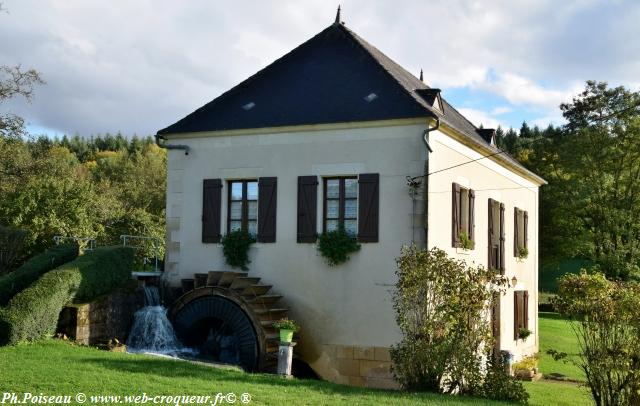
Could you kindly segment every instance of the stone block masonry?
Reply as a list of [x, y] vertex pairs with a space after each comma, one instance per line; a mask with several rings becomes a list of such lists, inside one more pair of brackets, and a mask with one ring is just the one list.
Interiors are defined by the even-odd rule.
[[125, 342], [130, 329], [134, 313], [141, 305], [140, 301], [135, 293], [115, 293], [108, 296], [103, 297], [91, 303], [77, 304], [65, 307], [62, 311], [58, 323], [57, 332], [64, 334], [78, 343], [85, 345], [94, 345], [103, 344], [114, 338], [123, 343]]
[[321, 374], [325, 376], [330, 380], [336, 383], [346, 384], [354, 386], [387, 389], [399, 389], [399, 386], [393, 377], [392, 370], [392, 363], [388, 347], [370, 347], [335, 345], [327, 344], [323, 346], [324, 354], [328, 359], [328, 366], [332, 371], [321, 371]]

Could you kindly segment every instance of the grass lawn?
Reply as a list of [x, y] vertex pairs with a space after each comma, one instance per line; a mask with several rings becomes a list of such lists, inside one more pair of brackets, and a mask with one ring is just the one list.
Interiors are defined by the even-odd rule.
[[[433, 394], [415, 394], [390, 391], [360, 389], [318, 381], [304, 380], [286, 380], [270, 375], [245, 373], [214, 368], [150, 356], [112, 353], [55, 340], [49, 340], [39, 343], [0, 348], [0, 392], [10, 391], [19, 393], [26, 392], [60, 395], [82, 392], [88, 395], [138, 395], [144, 392], [150, 395], [212, 395], [233, 392], [238, 396], [243, 393], [251, 393], [251, 404], [274, 405], [286, 404], [297, 405], [339, 404], [358, 405], [384, 404], [391, 405], [496, 405], [504, 403], [476, 399], [444, 396]], [[587, 390], [574, 385], [549, 382], [525, 383], [531, 395], [531, 405], [563, 405], [590, 404]]]
[[[579, 352], [578, 344], [575, 336], [568, 322], [555, 313], [549, 313], [539, 312], [540, 345], [539, 356], [540, 354], [539, 367], [544, 375], [558, 374], [572, 380], [585, 381], [585, 376], [582, 370], [577, 367], [571, 360], [577, 360]], [[564, 352], [568, 354], [568, 362], [561, 361], [556, 361], [545, 352], [549, 349], [553, 349], [560, 352]]]

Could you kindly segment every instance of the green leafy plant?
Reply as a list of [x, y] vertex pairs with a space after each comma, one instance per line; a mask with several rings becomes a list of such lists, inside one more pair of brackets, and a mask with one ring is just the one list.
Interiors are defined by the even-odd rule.
[[394, 363], [394, 374], [399, 383], [406, 389], [438, 392], [443, 393], [482, 394], [482, 378], [485, 368], [485, 355], [482, 350], [493, 346], [491, 327], [485, 316], [489, 312], [493, 296], [505, 291], [508, 281], [506, 277], [481, 266], [468, 266], [465, 262], [448, 257], [444, 251], [436, 248], [429, 251], [412, 245], [403, 247], [401, 254], [397, 261], [397, 284], [392, 298], [397, 322], [403, 336], [400, 342], [391, 348], [391, 356]]
[[470, 237], [467, 232], [463, 231], [462, 231], [459, 236], [460, 244], [460, 248], [466, 249], [467, 250], [471, 250], [475, 248], [475, 243]]
[[[578, 274], [568, 274], [559, 279], [558, 294], [554, 301], [554, 306], [561, 315], [567, 317], [577, 339], [580, 350], [580, 359], [573, 362], [583, 370], [596, 405], [601, 406], [636, 405], [640, 404], [640, 330], [640, 284], [633, 282], [608, 281], [603, 273], [589, 274], [585, 272]], [[564, 354], [555, 352], [554, 358], [559, 358]]]
[[290, 319], [286, 318], [283, 318], [273, 323], [273, 327], [279, 330], [289, 330], [295, 332], [299, 331], [300, 328], [298, 324], [294, 321]]
[[509, 401], [525, 405], [528, 404], [529, 395], [526, 391], [521, 383], [514, 377], [507, 374], [505, 365], [503, 361], [495, 361], [492, 356], [488, 356], [487, 361], [486, 374], [476, 395], [489, 399]]
[[526, 340], [532, 333], [529, 329], [525, 328], [520, 328], [518, 331], [518, 338], [524, 340]]
[[250, 246], [256, 241], [255, 238], [245, 231], [237, 230], [229, 233], [222, 238], [221, 243], [223, 247], [223, 253], [228, 264], [235, 268], [239, 268], [245, 271], [249, 270], [247, 266], [251, 261], [249, 260], [248, 253]]
[[0, 344], [13, 344], [23, 341], [32, 341], [54, 334], [60, 312], [64, 306], [73, 302], [87, 302], [125, 286], [130, 281], [134, 254], [132, 247], [115, 246], [117, 247], [102, 247], [79, 257], [45, 274], [30, 286], [13, 297], [6, 308], [0, 309]]
[[55, 246], [40, 254], [33, 257], [16, 270], [6, 275], [0, 277], [0, 306], [6, 305], [13, 296], [27, 287], [37, 280], [40, 276], [57, 267], [76, 258], [79, 251], [77, 245], [62, 245]]
[[340, 227], [336, 230], [320, 234], [318, 240], [318, 250], [322, 256], [326, 258], [329, 265], [332, 266], [336, 266], [346, 262], [349, 258], [349, 254], [358, 251], [361, 247], [354, 237], [345, 231], [344, 227]]
[[527, 247], [520, 247], [518, 250], [518, 259], [525, 259], [528, 257], [529, 253], [529, 252]]
[[538, 358], [536, 354], [535, 356], [527, 357], [524, 358], [518, 362], [514, 363], [513, 366], [514, 371], [530, 371], [538, 367]]

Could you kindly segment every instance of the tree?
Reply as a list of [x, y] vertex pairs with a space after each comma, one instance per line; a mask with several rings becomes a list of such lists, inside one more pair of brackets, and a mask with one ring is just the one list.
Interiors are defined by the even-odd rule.
[[584, 91], [569, 103], [560, 106], [567, 123], [565, 133], [559, 149], [563, 170], [556, 186], [563, 188], [564, 196], [560, 212], [578, 226], [581, 235], [576, 237], [576, 253], [594, 261], [598, 268], [610, 278], [619, 279], [640, 279], [640, 93], [630, 91], [623, 87], [609, 88], [607, 84], [588, 81]]
[[[0, 104], [1, 104], [17, 96], [22, 96], [28, 101], [32, 100], [35, 85], [44, 83], [38, 72], [33, 69], [24, 70], [19, 66], [12, 67], [8, 66], [0, 66]], [[21, 117], [8, 113], [0, 113], [0, 137], [18, 137], [24, 135], [24, 121]]]
[[570, 318], [571, 326], [578, 340], [580, 348], [580, 360], [577, 364], [585, 373], [592, 395], [597, 406], [622, 406], [640, 404], [640, 319], [640, 285], [632, 282], [614, 282], [607, 280], [603, 274], [591, 274], [583, 273], [579, 275], [566, 275], [559, 282], [558, 296], [554, 302], [555, 308], [563, 315]]

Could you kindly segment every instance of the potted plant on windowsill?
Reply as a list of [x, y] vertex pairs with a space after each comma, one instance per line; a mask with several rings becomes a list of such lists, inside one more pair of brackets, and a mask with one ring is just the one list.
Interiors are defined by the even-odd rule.
[[526, 341], [526, 340], [532, 333], [529, 329], [522, 327], [518, 330], [518, 338], [524, 340], [522, 341]]
[[280, 341], [286, 343], [291, 343], [293, 338], [293, 334], [299, 330], [299, 325], [294, 321], [287, 318], [283, 318], [273, 323], [273, 327], [279, 330]]
[[221, 243], [223, 247], [223, 253], [228, 264], [233, 267], [242, 269], [244, 271], [248, 271], [247, 265], [251, 262], [249, 259], [248, 252], [250, 247], [256, 240], [252, 235], [244, 231], [238, 230], [229, 233], [222, 238]]
[[346, 231], [342, 225], [338, 229], [324, 233], [319, 235], [318, 242], [318, 250], [322, 256], [326, 258], [329, 265], [332, 266], [336, 266], [346, 262], [349, 258], [349, 254], [358, 251], [361, 247], [354, 236]]
[[462, 231], [459, 236], [460, 244], [459, 242], [459, 247], [465, 250], [472, 250], [475, 248], [475, 244], [473, 240], [471, 240], [471, 239], [467, 232], [463, 231]]
[[519, 260], [523, 260], [527, 258], [529, 253], [528, 248], [526, 247], [520, 247], [518, 250], [518, 256], [517, 256]]

